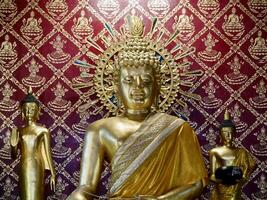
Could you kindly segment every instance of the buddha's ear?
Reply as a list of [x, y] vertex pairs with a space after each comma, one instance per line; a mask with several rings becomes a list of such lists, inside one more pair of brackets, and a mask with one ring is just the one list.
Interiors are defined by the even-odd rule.
[[116, 95], [117, 98], [120, 94], [119, 85], [118, 81], [115, 81], [114, 87], [114, 91]]
[[25, 116], [23, 111], [24, 107], [23, 109], [23, 105], [24, 104], [20, 105], [20, 108], [22, 120], [26, 119], [25, 118]]
[[23, 111], [21, 107], [21, 114], [22, 120], [25, 120], [25, 116]]
[[36, 116], [36, 120], [39, 120], [41, 110], [41, 106], [39, 105], [40, 106], [37, 105], [38, 107]]

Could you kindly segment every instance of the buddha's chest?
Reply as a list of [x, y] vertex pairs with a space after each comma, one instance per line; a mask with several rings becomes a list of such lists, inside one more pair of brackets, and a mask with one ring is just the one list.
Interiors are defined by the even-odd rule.
[[236, 158], [235, 152], [233, 151], [225, 151], [224, 153], [220, 155], [218, 161], [219, 159], [219, 161], [222, 166], [233, 166]]

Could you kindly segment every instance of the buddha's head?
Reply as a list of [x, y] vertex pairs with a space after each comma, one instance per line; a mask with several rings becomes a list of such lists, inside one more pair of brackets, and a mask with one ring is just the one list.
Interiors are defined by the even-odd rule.
[[39, 118], [40, 110], [40, 106], [39, 102], [34, 96], [32, 93], [32, 92], [31, 88], [30, 88], [27, 95], [25, 97], [21, 102], [21, 106], [22, 118], [29, 122], [30, 121], [35, 121]]
[[227, 146], [231, 146], [232, 145], [233, 135], [235, 134], [236, 130], [234, 123], [231, 121], [230, 116], [228, 110], [226, 110], [224, 114], [224, 121], [221, 123], [220, 128], [220, 132], [221, 138], [223, 142], [223, 144]]
[[[155, 54], [157, 53], [149, 48], [149, 42], [142, 37], [143, 31], [137, 27], [130, 27], [131, 36], [126, 42], [126, 44], [120, 52], [119, 50], [117, 57], [115, 58], [117, 75], [116, 75], [117, 91], [121, 101], [125, 108], [126, 112], [149, 112], [159, 93], [160, 83], [160, 58]], [[140, 25], [136, 21], [133, 25]], [[140, 20], [138, 17], [132, 20]]]

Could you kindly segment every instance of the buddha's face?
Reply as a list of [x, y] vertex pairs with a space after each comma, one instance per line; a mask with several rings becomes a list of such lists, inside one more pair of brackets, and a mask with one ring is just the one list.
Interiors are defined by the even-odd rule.
[[232, 138], [234, 131], [232, 127], [225, 127], [221, 128], [221, 137], [223, 141], [223, 143], [230, 144], [232, 142]]
[[157, 94], [157, 83], [152, 66], [129, 67], [124, 67], [123, 65], [120, 69], [119, 82], [118, 88], [121, 99], [123, 104], [127, 110], [140, 111], [149, 111], [154, 101]]
[[29, 121], [34, 121], [38, 119], [39, 111], [39, 106], [34, 102], [27, 102], [22, 105], [22, 113], [24, 118]]

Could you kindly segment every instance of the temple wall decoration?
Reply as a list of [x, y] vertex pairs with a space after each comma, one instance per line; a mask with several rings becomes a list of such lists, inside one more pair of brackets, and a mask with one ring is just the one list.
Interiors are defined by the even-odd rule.
[[[145, 23], [151, 23], [152, 17], [158, 17], [158, 24], [163, 33], [162, 39], [167, 38], [179, 28], [180, 32], [174, 42], [180, 43], [185, 47], [194, 47], [196, 51], [185, 58], [188, 64], [184, 68], [184, 73], [192, 71], [201, 71], [202, 76], [186, 77], [195, 84], [189, 90], [203, 97], [199, 101], [184, 99], [188, 105], [183, 108], [176, 102], [166, 111], [174, 115], [181, 114], [186, 117], [197, 133], [206, 164], [208, 166], [208, 151], [219, 143], [219, 125], [223, 117], [224, 110], [228, 108], [237, 127], [237, 131], [234, 142], [237, 146], [242, 147], [249, 151], [256, 160], [257, 166], [243, 190], [242, 198], [246, 200], [255, 199], [267, 199], [267, 96], [267, 28], [266, 24], [267, 10], [267, 2], [256, 0], [243, 1], [239, 0], [150, 0], [146, 1], [138, 0], [29, 0], [25, 1], [11, 0], [0, 0], [0, 199], [18, 199], [18, 161], [10, 158], [9, 143], [10, 131], [15, 125], [20, 126], [22, 122], [19, 107], [19, 100], [23, 98], [30, 86], [42, 104], [40, 122], [51, 130], [52, 144], [52, 154], [57, 174], [56, 192], [51, 191], [47, 183], [46, 188], [46, 200], [65, 199], [75, 189], [78, 184], [83, 137], [86, 125], [109, 114], [96, 95], [93, 85], [93, 79], [96, 69], [92, 63], [105, 46], [101, 39], [108, 35], [103, 23], [109, 23], [117, 32], [121, 28], [123, 19], [134, 10], [136, 14], [141, 15]], [[100, 194], [107, 187], [108, 165], [105, 165], [100, 186]], [[77, 60], [85, 61], [91, 66], [88, 68], [79, 67], [73, 62]], [[208, 199], [213, 185], [209, 185], [200, 199]], [[90, 87], [80, 88], [85, 82]]]

